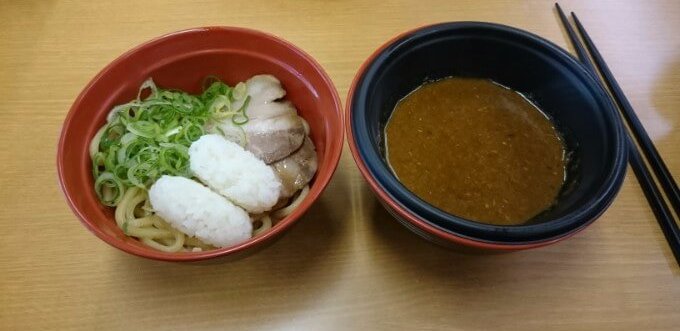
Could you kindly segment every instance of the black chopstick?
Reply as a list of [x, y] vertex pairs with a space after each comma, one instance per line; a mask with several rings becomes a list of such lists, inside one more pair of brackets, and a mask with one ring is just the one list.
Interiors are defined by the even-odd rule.
[[597, 72], [595, 68], [590, 60], [588, 55], [586, 51], [575, 32], [572, 28], [567, 18], [558, 3], [555, 3], [555, 5], [561, 21], [566, 30], [572, 45], [576, 51], [578, 57], [582, 64], [592, 73], [597, 76]]
[[[626, 137], [629, 154], [629, 161], [647, 199], [678, 264], [680, 264], [680, 230], [673, 216], [660, 191], [656, 186], [653, 178], [629, 134], [627, 132]], [[653, 157], [650, 157], [644, 143], [640, 143], [638, 135], [645, 137], [654, 150], [650, 153], [656, 156], [660, 162], [659, 171], [665, 170], [668, 176], [664, 177], [657, 172], [658, 179], [666, 178], [670, 180], [663, 186], [669, 199], [677, 210], [676, 204], [671, 200], [671, 196], [674, 191], [677, 199], [677, 186], [658, 153], [621, 90], [608, 69], [602, 70], [606, 65], [574, 13], [571, 12], [581, 35], [586, 41], [588, 48], [595, 59], [599, 58], [598, 67], [602, 71], [605, 82], [612, 91], [616, 90], [620, 93], [617, 97], [617, 92], [611, 92], [616, 102], [638, 140], [649, 160], [653, 164]], [[556, 9], [581, 62], [597, 79], [598, 73], [560, 6], [556, 3]], [[638, 124], [640, 130], [636, 133], [635, 125], [630, 123], [629, 116]], [[676, 190], [665, 190], [667, 186]], [[620, 101], [621, 95], [625, 102]], [[627, 104], [628, 109], [624, 110]], [[631, 113], [626, 116], [626, 112]], [[656, 167], [652, 166], [656, 172]]]

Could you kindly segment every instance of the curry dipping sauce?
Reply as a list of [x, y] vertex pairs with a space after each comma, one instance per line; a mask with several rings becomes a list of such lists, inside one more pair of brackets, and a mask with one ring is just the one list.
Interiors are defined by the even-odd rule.
[[538, 108], [519, 93], [488, 80], [467, 78], [446, 78], [441, 80], [424, 84], [399, 101], [385, 127], [385, 141], [387, 161], [400, 182], [421, 199], [446, 212], [467, 219], [495, 225], [516, 225], [524, 223], [553, 205], [565, 180], [566, 159], [563, 140], [547, 116]]

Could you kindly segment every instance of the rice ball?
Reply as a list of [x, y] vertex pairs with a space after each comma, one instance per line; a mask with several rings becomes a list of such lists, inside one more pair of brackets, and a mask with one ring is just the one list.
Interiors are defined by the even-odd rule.
[[219, 247], [227, 247], [241, 243], [249, 239], [252, 234], [252, 224], [248, 215], [244, 210], [233, 204], [225, 198], [199, 183], [193, 180], [182, 177], [170, 176], [166, 175], [157, 180], [151, 187], [149, 191], [150, 203], [156, 214], [169, 223], [174, 228], [190, 236], [194, 236], [206, 243]]
[[201, 137], [189, 147], [190, 169], [202, 182], [234, 203], [250, 213], [256, 214], [270, 210], [278, 201], [281, 193], [282, 184], [272, 169], [250, 152], [245, 150], [239, 145], [216, 134], [209, 134]]

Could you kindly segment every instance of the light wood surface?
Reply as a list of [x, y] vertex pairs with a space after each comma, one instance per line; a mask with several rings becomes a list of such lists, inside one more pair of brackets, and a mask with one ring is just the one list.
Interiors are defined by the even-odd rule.
[[[206, 265], [172, 264], [140, 259], [113, 249], [85, 230], [67, 206], [58, 186], [55, 165], [57, 139], [63, 119], [78, 92], [103, 66], [131, 47], [165, 33], [190, 27], [213, 25], [245, 26], [273, 33], [301, 47], [315, 57], [330, 74], [343, 100], [359, 64], [384, 41], [402, 31], [433, 22], [469, 20], [499, 22], [534, 32], [564, 47], [568, 45], [550, 1], [330, 1], [81, 1], [0, 1], [0, 329], [155, 330], [513, 330], [677, 330], [680, 325], [680, 272], [631, 171], [613, 205], [594, 225], [571, 239], [543, 249], [502, 255], [465, 255], [431, 245], [402, 228], [381, 208], [359, 174], [347, 148], [330, 186], [302, 221], [275, 244], [253, 256], [235, 262]], [[564, 9], [576, 11], [596, 42], [677, 179], [680, 172], [680, 1], [563, 1]]]

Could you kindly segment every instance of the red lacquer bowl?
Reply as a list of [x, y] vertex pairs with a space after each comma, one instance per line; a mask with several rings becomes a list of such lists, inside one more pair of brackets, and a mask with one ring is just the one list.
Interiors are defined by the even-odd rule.
[[[292, 226], [310, 207], [328, 184], [339, 162], [344, 136], [341, 102], [331, 80], [315, 60], [297, 47], [276, 37], [249, 29], [225, 27], [209, 27], [185, 30], [169, 34], [145, 43], [120, 56], [94, 77], [75, 100], [64, 122], [57, 152], [58, 177], [67, 202], [84, 225], [94, 234], [109, 244], [128, 253], [152, 259], [171, 261], [195, 261], [230, 255], [241, 255], [271, 241]], [[159, 87], [180, 89], [192, 93], [200, 93], [203, 80], [206, 76], [215, 75], [231, 85], [257, 74], [272, 74], [280, 80], [287, 92], [286, 98], [295, 105], [299, 113], [310, 125], [312, 139], [317, 149], [319, 167], [307, 197], [297, 209], [266, 233], [236, 246], [203, 252], [181, 253], [167, 253], [155, 250], [126, 235], [115, 225], [113, 209], [100, 204], [94, 191], [88, 145], [95, 133], [105, 122], [106, 116], [112, 107], [135, 99], [140, 84], [151, 76]]]

